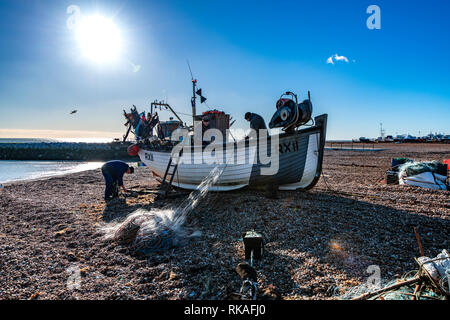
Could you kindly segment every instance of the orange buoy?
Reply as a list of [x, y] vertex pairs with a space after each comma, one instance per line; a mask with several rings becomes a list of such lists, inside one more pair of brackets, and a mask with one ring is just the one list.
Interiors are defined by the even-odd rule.
[[137, 144], [132, 144], [134, 145], [129, 146], [127, 150], [128, 154], [131, 156], [137, 156], [140, 148], [139, 147]]

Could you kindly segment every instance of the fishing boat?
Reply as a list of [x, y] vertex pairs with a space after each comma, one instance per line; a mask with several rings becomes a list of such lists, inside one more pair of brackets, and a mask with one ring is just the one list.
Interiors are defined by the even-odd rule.
[[[169, 184], [179, 188], [195, 190], [215, 168], [219, 168], [220, 176], [210, 188], [211, 191], [227, 191], [240, 189], [246, 187], [255, 188], [275, 186], [280, 190], [310, 189], [315, 186], [321, 176], [327, 124], [327, 114], [323, 114], [312, 119], [312, 106], [309, 91], [307, 99], [299, 103], [295, 94], [291, 92], [284, 93], [276, 103], [276, 111], [269, 124], [269, 128], [280, 128], [281, 132], [274, 135], [262, 135], [237, 141], [229, 138], [230, 116], [224, 112], [214, 110], [206, 112], [201, 115], [196, 115], [196, 100], [199, 95], [201, 103], [205, 100], [200, 89], [196, 89], [197, 80], [193, 80], [193, 95], [191, 99], [193, 125], [188, 127], [181, 120], [173, 109], [166, 103], [156, 101], [151, 104], [151, 115], [156, 107], [168, 109], [173, 112], [180, 121], [171, 121], [171, 137], [161, 134], [163, 126], [167, 130], [169, 123], [159, 122], [155, 127], [157, 134], [144, 138], [137, 136], [137, 142], [129, 147], [129, 155], [137, 155], [162, 184]], [[201, 127], [201, 120], [206, 116], [210, 117], [215, 134], [223, 133], [225, 138], [207, 142], [195, 143], [195, 128]], [[131, 114], [124, 112], [129, 127], [127, 135], [133, 127], [135, 133], [140, 117], [135, 107]], [[185, 134], [174, 137], [173, 132], [184, 130]]]

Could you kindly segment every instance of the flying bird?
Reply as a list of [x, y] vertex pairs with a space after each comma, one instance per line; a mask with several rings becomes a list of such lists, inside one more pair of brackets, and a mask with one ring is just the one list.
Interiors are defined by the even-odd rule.
[[77, 113], [78, 110], [74, 110], [69, 114], [73, 114]]

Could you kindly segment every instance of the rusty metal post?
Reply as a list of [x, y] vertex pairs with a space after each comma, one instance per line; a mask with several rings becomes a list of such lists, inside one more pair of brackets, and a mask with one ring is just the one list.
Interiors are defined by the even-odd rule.
[[417, 242], [418, 242], [420, 253], [422, 257], [425, 256], [424, 253], [420, 238], [420, 236], [419, 235], [416, 227], [414, 227], [414, 230]]

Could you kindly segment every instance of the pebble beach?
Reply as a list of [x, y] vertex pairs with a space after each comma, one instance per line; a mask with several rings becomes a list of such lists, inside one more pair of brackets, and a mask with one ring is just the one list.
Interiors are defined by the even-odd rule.
[[186, 194], [165, 200], [157, 199], [152, 190], [157, 190], [159, 184], [145, 167], [137, 168], [135, 174], [124, 176], [125, 187], [135, 189], [146, 189], [148, 193], [117, 199], [106, 204], [103, 200], [104, 183], [100, 169], [38, 180], [5, 184], [0, 193], [0, 299], [193, 299], [222, 300], [240, 289], [241, 280], [235, 271], [236, 265], [244, 260], [242, 233], [253, 229], [264, 235], [265, 251], [262, 260], [255, 263], [258, 276], [258, 298], [263, 299], [336, 299], [351, 288], [365, 282], [370, 275], [367, 271], [369, 266], [379, 265], [382, 281], [388, 282], [418, 268], [413, 258], [421, 256], [413, 229], [417, 227], [426, 256], [433, 257], [450, 246], [450, 192], [400, 185], [386, 185], [385, 172], [389, 169], [392, 157], [407, 157], [417, 160], [450, 160], [450, 144], [380, 144], [381, 151], [326, 150], [322, 177], [316, 187], [308, 191], [279, 192], [278, 199], [267, 199], [264, 192], [247, 189], [224, 193], [209, 193], [195, 210], [187, 216], [186, 226], [201, 233], [201, 237], [191, 239], [186, 245], [144, 257], [134, 255], [128, 246], [105, 240], [101, 229], [105, 224], [120, 220], [140, 208], [150, 210], [176, 207], [186, 198]]

